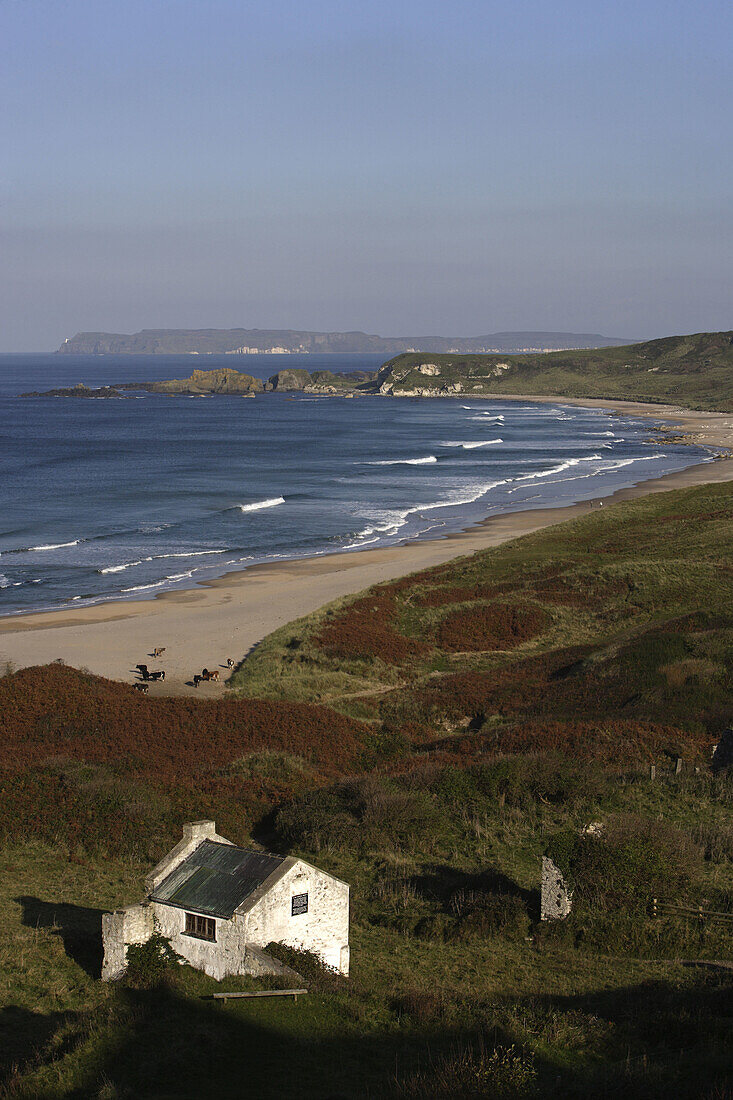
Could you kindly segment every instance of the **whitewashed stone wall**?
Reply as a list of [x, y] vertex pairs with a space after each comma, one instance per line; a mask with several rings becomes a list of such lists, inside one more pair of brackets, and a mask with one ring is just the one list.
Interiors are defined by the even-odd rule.
[[161, 934], [170, 940], [173, 950], [192, 966], [219, 980], [229, 975], [253, 973], [247, 961], [247, 945], [242, 922], [235, 917], [230, 920], [215, 918], [216, 934], [215, 943], [185, 934], [185, 910], [153, 901], [156, 922]]
[[108, 981], [116, 979], [124, 973], [127, 963], [126, 958], [127, 946], [146, 942], [154, 932], [154, 918], [152, 905], [145, 903], [133, 905], [102, 915], [102, 933], [103, 947], [102, 980]]
[[570, 914], [572, 906], [572, 892], [558, 867], [549, 857], [543, 856], [541, 874], [541, 920], [563, 920]]
[[[247, 939], [261, 946], [274, 942], [310, 951], [319, 956], [326, 965], [347, 976], [349, 972], [349, 886], [299, 859], [244, 915]], [[308, 913], [292, 916], [292, 896], [308, 892]]]

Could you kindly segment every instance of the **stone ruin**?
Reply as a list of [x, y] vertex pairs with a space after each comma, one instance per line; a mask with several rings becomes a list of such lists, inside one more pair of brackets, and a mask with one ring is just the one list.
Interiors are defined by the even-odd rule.
[[573, 891], [568, 885], [562, 873], [555, 863], [548, 856], [543, 856], [541, 868], [541, 893], [540, 916], [542, 921], [551, 920], [563, 920], [571, 913]]

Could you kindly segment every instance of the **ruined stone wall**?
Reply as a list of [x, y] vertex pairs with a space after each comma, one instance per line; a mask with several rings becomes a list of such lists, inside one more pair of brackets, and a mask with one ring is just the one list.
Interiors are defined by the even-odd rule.
[[541, 881], [541, 920], [559, 920], [564, 919], [570, 914], [572, 906], [572, 892], [556, 864], [549, 858], [545, 856], [542, 858]]
[[127, 946], [146, 942], [154, 932], [153, 908], [148, 902], [132, 905], [102, 915], [102, 933], [103, 949], [102, 980], [109, 981], [119, 977], [124, 973], [127, 963], [126, 956]]

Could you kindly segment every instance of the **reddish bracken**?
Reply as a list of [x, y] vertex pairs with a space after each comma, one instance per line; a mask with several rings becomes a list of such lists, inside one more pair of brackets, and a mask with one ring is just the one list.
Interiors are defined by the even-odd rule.
[[182, 698], [151, 699], [142, 697], [131, 688], [57, 664], [26, 669], [0, 679], [0, 769], [14, 771], [59, 755], [99, 763], [126, 759], [129, 771], [170, 781], [229, 763], [254, 750], [279, 750], [306, 757], [327, 772], [337, 773], [350, 766], [360, 751], [367, 726], [323, 706], [247, 699], [206, 700]]
[[419, 640], [406, 637], [397, 630], [394, 623], [397, 613], [395, 598], [389, 590], [379, 589], [371, 595], [358, 599], [331, 621], [324, 625], [314, 641], [331, 656], [345, 658], [378, 658], [389, 664], [400, 664], [410, 656], [428, 651], [429, 647]]
[[440, 648], [453, 652], [468, 652], [511, 649], [540, 634], [546, 629], [550, 621], [549, 615], [539, 607], [528, 604], [512, 603], [491, 603], [486, 605], [458, 610], [446, 616], [438, 626], [438, 643]]
[[501, 593], [511, 589], [514, 585], [497, 585], [479, 584], [469, 587], [446, 586], [428, 588], [418, 592], [412, 597], [410, 602], [415, 606], [426, 608], [439, 607], [482, 599], [490, 599]]
[[[630, 586], [629, 582], [620, 578], [604, 579], [588, 576], [582, 576], [566, 578], [561, 576], [538, 581], [533, 586], [533, 593], [540, 600], [554, 604], [575, 607], [584, 607], [590, 610], [604, 607], [611, 599], [629, 592]], [[627, 613], [632, 609], [626, 607]]]

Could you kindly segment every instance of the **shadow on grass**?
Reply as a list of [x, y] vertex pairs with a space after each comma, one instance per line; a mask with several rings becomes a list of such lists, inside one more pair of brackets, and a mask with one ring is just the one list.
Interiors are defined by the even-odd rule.
[[0, 1009], [0, 1087], [15, 1073], [30, 1061], [43, 1062], [47, 1046], [56, 1034], [66, 1025], [73, 1024], [78, 1018], [75, 1012], [61, 1012], [46, 1014], [38, 1013], [16, 1005], [10, 1005]]
[[[291, 1094], [315, 1100], [446, 1099], [584, 1097], [644, 1100], [733, 1100], [733, 1055], [730, 1048], [731, 983], [707, 981], [684, 989], [660, 980], [584, 996], [523, 998], [514, 1003], [537, 1051], [526, 1074], [515, 1076], [525, 1062], [511, 1061], [523, 1040], [511, 1022], [497, 1027], [485, 1005], [468, 1006], [463, 1024], [436, 1017], [420, 1026], [405, 1019], [388, 1021], [369, 995], [313, 993], [301, 1002], [212, 1002], [178, 988], [177, 984], [142, 990], [117, 986], [105, 1013], [90, 1030], [89, 1017], [59, 1014], [44, 1017], [13, 1007], [0, 1017], [0, 1024], [15, 1035], [14, 1062], [40, 1051], [38, 1065], [53, 1058], [58, 1094], [68, 1097], [197, 1097], [278, 1099]], [[25, 1097], [41, 1094], [16, 1077], [8, 1094]], [[61, 1027], [63, 1043], [50, 1041]], [[598, 1046], [597, 1033], [602, 1023], [604, 1037]], [[506, 1052], [496, 1060], [494, 1050]]]
[[482, 872], [474, 873], [459, 871], [449, 865], [436, 864], [427, 866], [421, 873], [411, 877], [411, 883], [424, 898], [431, 901], [437, 901], [445, 905], [451, 897], [461, 891], [468, 893], [475, 892], [486, 892], [520, 898], [533, 920], [539, 919], [539, 891], [523, 888], [502, 872], [490, 868]]
[[34, 896], [20, 896], [12, 899], [22, 906], [22, 924], [28, 927], [51, 929], [61, 937], [66, 954], [85, 970], [88, 975], [95, 979], [100, 978], [103, 954], [101, 928], [103, 910], [83, 907], [71, 904], [44, 901]]
[[[478, 1043], [478, 1032], [437, 1026], [431, 1029], [384, 1029], [382, 1020], [361, 1025], [347, 1017], [348, 998], [314, 995], [297, 1003], [215, 1003], [164, 985], [140, 991], [119, 985], [105, 1019], [96, 1018], [91, 1033], [88, 1018], [65, 1021], [54, 1017], [29, 1019], [26, 1045], [30, 1071], [53, 1060], [54, 1094], [76, 1099], [105, 1095], [120, 1100], [169, 1097], [194, 1098], [214, 1096], [219, 1100], [278, 1100], [289, 1095], [316, 1100], [343, 1100], [404, 1096], [399, 1082], [428, 1070], [434, 1060], [452, 1057]], [[20, 1097], [36, 1096], [45, 1076], [30, 1080], [17, 1073], [7, 1094]], [[48, 1044], [53, 1028], [66, 1022], [64, 1052], [72, 1051], [67, 1065], [59, 1065], [57, 1048]], [[41, 1059], [32, 1058], [34, 1040], [41, 1048]], [[508, 1043], [507, 1036], [496, 1034], [496, 1042]]]

